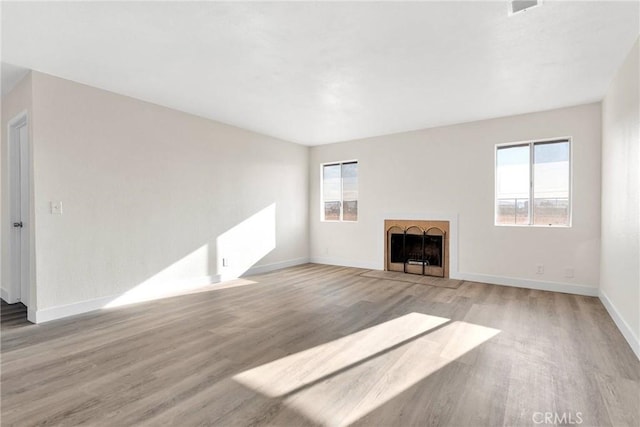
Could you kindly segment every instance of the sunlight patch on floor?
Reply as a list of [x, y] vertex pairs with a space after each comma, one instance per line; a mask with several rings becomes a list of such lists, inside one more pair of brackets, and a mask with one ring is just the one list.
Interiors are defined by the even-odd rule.
[[304, 351], [288, 356], [236, 375], [234, 379], [243, 384], [270, 397], [281, 396], [350, 366], [428, 331], [449, 321], [449, 319], [416, 313], [411, 313], [395, 319]]
[[325, 425], [346, 425], [354, 422], [387, 402], [435, 372], [498, 334], [499, 330], [461, 321], [450, 322], [445, 318], [418, 313], [411, 313], [392, 320], [322, 345], [277, 360], [241, 373], [232, 378], [238, 382], [266, 396], [283, 398], [283, 404], [300, 412], [313, 421]]

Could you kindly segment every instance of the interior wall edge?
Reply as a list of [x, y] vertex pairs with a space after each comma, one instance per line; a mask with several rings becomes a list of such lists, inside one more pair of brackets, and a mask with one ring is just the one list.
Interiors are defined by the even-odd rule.
[[9, 291], [3, 288], [0, 288], [0, 298], [6, 302], [10, 304], [14, 302], [12, 301], [9, 295]]
[[621, 315], [615, 306], [603, 290], [599, 288], [599, 298], [603, 305], [614, 322], [638, 359], [640, 360], [640, 340], [633, 332], [631, 328]]

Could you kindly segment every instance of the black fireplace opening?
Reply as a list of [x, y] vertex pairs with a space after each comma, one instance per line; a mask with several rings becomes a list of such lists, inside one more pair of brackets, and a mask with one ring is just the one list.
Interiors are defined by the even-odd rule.
[[422, 234], [405, 234], [391, 233], [390, 252], [390, 263], [401, 263], [431, 266], [442, 267], [443, 255], [443, 236], [438, 236]]

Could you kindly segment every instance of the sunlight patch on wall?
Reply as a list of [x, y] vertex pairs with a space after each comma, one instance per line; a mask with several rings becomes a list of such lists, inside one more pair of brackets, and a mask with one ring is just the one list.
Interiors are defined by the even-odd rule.
[[216, 240], [217, 270], [221, 276], [222, 280], [237, 279], [276, 247], [276, 204], [273, 203], [222, 234]]
[[461, 321], [447, 323], [449, 319], [418, 313], [411, 313], [395, 319], [322, 345], [297, 353], [238, 374], [232, 378], [240, 383], [267, 396], [283, 398], [283, 404], [302, 413], [314, 422], [326, 425], [346, 425], [356, 421], [442, 368], [498, 334], [499, 330]]
[[[216, 240], [216, 254], [211, 253], [212, 249], [209, 244], [205, 244], [133, 288], [114, 299], [103, 307], [108, 308], [192, 293], [247, 285], [256, 283], [238, 278], [276, 247], [276, 204], [273, 203], [222, 234]], [[214, 255], [217, 260], [217, 275], [213, 275], [214, 266], [210, 265]], [[224, 279], [225, 284], [215, 284]]]
[[139, 302], [148, 301], [191, 292], [212, 284], [217, 281], [217, 277], [210, 277], [209, 272], [209, 247], [207, 243], [171, 265], [135, 287], [116, 298], [105, 306], [105, 308], [120, 306]]

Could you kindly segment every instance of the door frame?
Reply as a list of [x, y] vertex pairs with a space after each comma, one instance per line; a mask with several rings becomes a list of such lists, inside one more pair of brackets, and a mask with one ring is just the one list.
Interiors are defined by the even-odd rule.
[[[7, 289], [8, 297], [8, 303], [22, 302], [28, 308], [31, 302], [30, 280], [31, 248], [31, 197], [30, 184], [31, 170], [29, 132], [29, 116], [26, 110], [18, 114], [8, 122], [7, 137], [7, 148], [8, 170], [8, 190], [8, 213], [7, 224], [9, 228], [8, 239], [8, 269], [9, 289]], [[12, 223], [18, 219], [24, 224], [19, 233], [19, 257], [15, 256], [16, 236]], [[15, 207], [18, 202], [20, 206], [20, 218], [14, 218]], [[19, 180], [20, 191], [17, 195], [14, 188], [16, 178]], [[19, 154], [19, 164], [15, 165], [15, 155], [17, 149]], [[21, 140], [20, 131], [24, 127], [24, 140]], [[19, 168], [17, 174], [15, 167]]]

